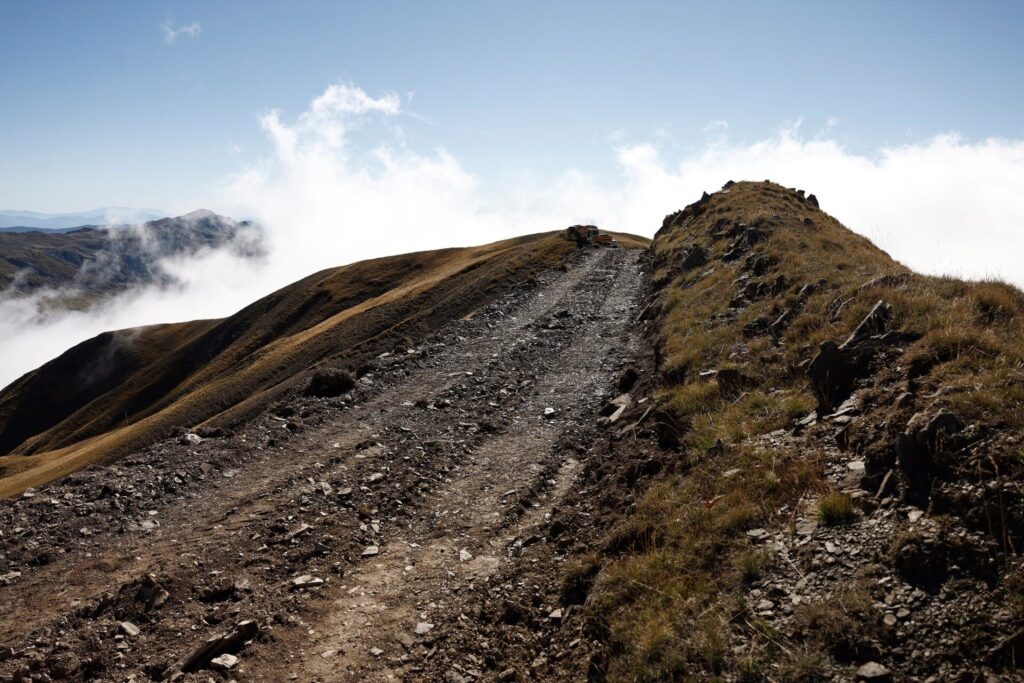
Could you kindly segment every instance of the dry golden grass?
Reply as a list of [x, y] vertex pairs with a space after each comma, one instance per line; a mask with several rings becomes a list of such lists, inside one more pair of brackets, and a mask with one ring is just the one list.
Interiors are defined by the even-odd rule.
[[[843, 341], [880, 298], [892, 305], [893, 328], [918, 335], [898, 365], [914, 375], [920, 395], [954, 386], [941, 403], [971, 424], [1020, 430], [1024, 425], [1024, 294], [1003, 282], [965, 282], [913, 274], [868, 242], [783, 187], [761, 182], [733, 184], [729, 191], [712, 195], [703, 214], [662, 232], [654, 241], [652, 279], [668, 282], [660, 292], [661, 310], [654, 339], [661, 383], [657, 401], [682, 426], [681, 448], [690, 467], [686, 474], [654, 484], [609, 540], [616, 559], [604, 562], [588, 612], [610, 634], [610, 681], [671, 680], [715, 677], [727, 666], [733, 675], [759, 679], [757, 657], [721, 659], [745, 584], [759, 575], [761, 558], [754, 557], [742, 534], [749, 527], [781, 523], [771, 513], [782, 508], [797, 509], [804, 494], [820, 495], [822, 520], [842, 524], [855, 514], [849, 497], [826, 491], [817, 452], [778, 452], [758, 446], [760, 436], [789, 425], [816, 405], [803, 369], [824, 340]], [[775, 262], [765, 279], [786, 278], [782, 291], [735, 310], [730, 307], [742, 268], [719, 260], [733, 239], [711, 240], [715, 222], [765, 226], [772, 234], [750, 251]], [[857, 596], [847, 595], [839, 614], [819, 605], [802, 610], [807, 626], [835, 636], [841, 648], [852, 649], [873, 625]], [[824, 667], [827, 646], [812, 643], [772, 654], [784, 680], [815, 680]], [[737, 370], [752, 381], [737, 395], [724, 397], [712, 376], [700, 373], [725, 368]], [[757, 320], [773, 321], [789, 308], [795, 312], [777, 341], [768, 334], [746, 335], [743, 327]], [[679, 274], [677, 266], [685, 251], [697, 243], [709, 253], [708, 264]], [[810, 295], [797, 296], [803, 285], [815, 286]], [[713, 638], [706, 633], [706, 623], [720, 628]]]

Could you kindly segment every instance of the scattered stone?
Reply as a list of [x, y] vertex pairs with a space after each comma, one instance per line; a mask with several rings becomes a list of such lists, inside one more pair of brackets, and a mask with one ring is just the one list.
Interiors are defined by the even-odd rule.
[[857, 680], [870, 681], [880, 683], [891, 680], [891, 673], [886, 667], [876, 662], [872, 661], [860, 666], [857, 671]]
[[64, 680], [72, 678], [80, 671], [82, 663], [78, 656], [71, 652], [62, 652], [52, 657], [48, 663], [48, 668], [50, 676], [56, 680]]
[[426, 622], [419, 622], [416, 626], [414, 630], [416, 634], [421, 636], [427, 634], [434, 628], [434, 624]]
[[292, 580], [293, 589], [299, 590], [309, 588], [314, 588], [323, 585], [324, 581], [323, 579], [308, 574], [297, 577]]
[[366, 557], [375, 556], [379, 554], [379, 547], [375, 545], [372, 545], [365, 547], [361, 554], [362, 557]]
[[120, 623], [119, 626], [120, 630], [126, 635], [133, 638], [139, 635], [142, 631], [138, 627], [130, 622], [125, 621]]
[[179, 444], [185, 446], [195, 446], [201, 444], [203, 440], [198, 434], [193, 433], [189, 432], [180, 437]]
[[555, 621], [559, 621], [563, 618], [563, 613], [560, 608], [556, 609], [549, 613], [548, 618]]
[[556, 408], [551, 407], [545, 407], [543, 414], [544, 419], [553, 419], [557, 414]]
[[465, 562], [470, 560], [474, 557], [469, 551], [465, 549], [461, 549], [459, 552], [459, 558], [460, 562]]
[[517, 674], [515, 669], [510, 667], [502, 671], [498, 675], [498, 681], [501, 682], [513, 681], [516, 680]]
[[213, 659], [223, 654], [236, 654], [244, 645], [258, 634], [260, 629], [258, 623], [254, 620], [245, 620], [238, 623], [232, 631], [213, 636], [206, 641], [186, 659], [181, 663], [180, 670], [186, 673], [194, 672], [205, 667], [211, 663]]
[[227, 671], [235, 667], [239, 663], [239, 659], [237, 656], [227, 653], [226, 653], [214, 658], [210, 660], [211, 667], [218, 670]]
[[381, 649], [377, 647], [372, 647], [370, 650], [371, 655], [375, 656], [373, 657], [378, 657], [382, 655], [384, 651]]

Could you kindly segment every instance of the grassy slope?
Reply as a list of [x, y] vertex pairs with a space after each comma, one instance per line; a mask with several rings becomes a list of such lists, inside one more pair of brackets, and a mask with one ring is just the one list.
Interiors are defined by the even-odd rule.
[[541, 270], [555, 265], [575, 247], [558, 234], [543, 234], [513, 239], [479, 247], [425, 252], [372, 260], [317, 273], [255, 302], [230, 318], [149, 327], [104, 334], [89, 340], [17, 381], [0, 394], [0, 452], [11, 453], [0, 458], [0, 496], [11, 495], [94, 462], [110, 459], [164, 435], [175, 425], [228, 424], [246, 418], [303, 381], [311, 368], [323, 364], [353, 367], [373, 356], [424, 335], [449, 320], [466, 315]]
[[[910, 334], [860, 383], [868, 404], [860, 424], [872, 425], [851, 436], [852, 447], [868, 464], [865, 487], [875, 487], [887, 467], [900, 472], [898, 495], [909, 495], [910, 484], [896, 462], [898, 439], [917, 407], [894, 407], [902, 391], [930, 399], [929, 412], [948, 408], [970, 427], [971, 443], [942, 454], [932, 498], [957, 478], [1020, 477], [1019, 452], [1013, 445], [1024, 427], [1024, 293], [999, 282], [972, 283], [913, 274], [795, 193], [772, 183], [740, 183], [711, 196], [658, 234], [650, 250], [654, 288], [648, 331], [657, 373], [652, 389], [660, 398], [659, 431], [664, 446], [678, 439], [675, 474], [654, 483], [607, 540], [602, 572], [588, 603], [589, 617], [609, 643], [605, 673], [610, 680], [655, 681], [722, 675], [762, 679], [768, 665], [782, 679], [814, 679], [814, 666], [831, 655], [828, 642], [812, 633], [799, 642], [784, 642], [786, 634], [756, 634], [762, 648], [739, 655], [730, 648], [730, 633], [749, 626], [742, 610], [744, 589], [772, 559], [749, 543], [744, 531], [753, 527], [784, 528], [802, 499], [818, 496], [823, 523], [841, 523], [850, 512], [850, 499], [830, 491], [823, 474], [820, 435], [789, 439], [788, 429], [816, 406], [804, 369], [824, 340], [842, 343], [880, 298], [893, 307], [891, 328]], [[734, 261], [721, 260], [736, 238], [713, 236], [739, 224], [755, 225], [767, 236]], [[1004, 549], [1020, 543], [1021, 507], [1005, 506], [1003, 524], [988, 527]], [[777, 291], [731, 307], [743, 274], [770, 285], [783, 275]], [[830, 622], [846, 634], [864, 626], [855, 608], [848, 605]], [[726, 391], [706, 370], [736, 369], [746, 378], [742, 387]], [[683, 270], [680, 262], [695, 244], [708, 251], [707, 264]], [[775, 338], [761, 323], [777, 320], [785, 311], [793, 311]], [[759, 436], [781, 429], [783, 447], [765, 447]], [[798, 294], [807, 283], [815, 286], [811, 293]]]

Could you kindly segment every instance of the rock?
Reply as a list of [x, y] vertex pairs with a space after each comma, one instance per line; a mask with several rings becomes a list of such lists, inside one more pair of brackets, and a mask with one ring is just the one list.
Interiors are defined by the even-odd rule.
[[895, 407], [900, 408], [907, 407], [913, 403], [914, 397], [912, 393], [908, 392], [904, 392], [899, 395], [895, 401]]
[[155, 574], [147, 574], [143, 579], [136, 597], [137, 600], [145, 604], [147, 610], [157, 608], [163, 605], [169, 599], [170, 595], [157, 580]]
[[195, 446], [200, 444], [204, 440], [197, 434], [189, 432], [180, 437], [179, 444], [185, 446]]
[[963, 427], [961, 421], [953, 414], [944, 409], [930, 416], [925, 413], [917, 413], [909, 420], [905, 429], [898, 439], [898, 461], [908, 484], [905, 496], [906, 502], [922, 507], [926, 505], [930, 497], [932, 482], [937, 473], [937, 466], [935, 457], [947, 451], [949, 442]]
[[498, 675], [498, 681], [503, 683], [509, 681], [515, 681], [517, 677], [516, 669], [510, 667], [502, 671]]
[[5, 647], [0, 649], [0, 663], [5, 661], [14, 657], [15, 653], [12, 647]]
[[445, 683], [471, 683], [472, 679], [461, 674], [454, 670], [450, 670], [445, 672], [443, 679]]
[[820, 208], [818, 200], [814, 194], [808, 194], [806, 197], [806, 202], [811, 205], [815, 208]]
[[238, 664], [239, 660], [238, 656], [226, 653], [214, 658], [210, 662], [211, 668], [223, 671], [227, 671], [233, 668]]
[[469, 551], [465, 549], [461, 549], [459, 552], [459, 558], [460, 562], [465, 562], [470, 560], [474, 557]]
[[908, 333], [888, 332], [892, 308], [884, 301], [880, 299], [841, 346], [830, 340], [822, 343], [817, 354], [809, 364], [806, 372], [818, 403], [819, 416], [829, 414], [850, 395], [855, 381], [868, 373], [873, 359], [883, 350], [917, 337]]
[[808, 366], [806, 373], [810, 381], [814, 395], [817, 400], [819, 414], [824, 415], [829, 413], [848, 395], [854, 380], [852, 369], [844, 355], [834, 341], [826, 340], [820, 345], [819, 350]]
[[557, 412], [555, 408], [551, 407], [545, 407], [543, 414], [544, 419], [552, 419], [556, 416]]
[[869, 662], [859, 667], [856, 674], [858, 680], [869, 681], [880, 683], [891, 680], [891, 673], [886, 667], [876, 662]]
[[884, 300], [879, 300], [842, 345], [841, 348], [848, 348], [858, 345], [873, 336], [883, 334], [887, 329], [891, 313], [891, 308]]
[[617, 389], [620, 394], [629, 392], [632, 389], [639, 377], [638, 371], [631, 367], [624, 370], [618, 379], [617, 384]]
[[305, 395], [324, 398], [337, 397], [350, 391], [355, 387], [355, 380], [349, 373], [333, 368], [314, 372], [305, 391]]
[[414, 630], [415, 634], [420, 636], [425, 635], [431, 631], [434, 627], [434, 624], [426, 622], [419, 622], [416, 626]]
[[292, 579], [292, 586], [294, 590], [298, 590], [317, 587], [323, 585], [324, 581], [323, 579], [307, 574]]
[[700, 245], [694, 245], [689, 251], [680, 263], [680, 268], [684, 271], [688, 271], [706, 264], [708, 260], [706, 251]]
[[563, 613], [561, 609], [556, 609], [549, 613], [548, 618], [554, 621], [559, 621], [563, 618]]
[[370, 650], [371, 655], [375, 656], [373, 657], [378, 657], [382, 655], [384, 651], [381, 649], [377, 647], [372, 647]]
[[285, 537], [286, 541], [290, 541], [296, 538], [305, 534], [312, 527], [306, 523], [301, 523], [289, 531]]
[[371, 474], [367, 481], [370, 483], [374, 483], [382, 480], [386, 477], [383, 473], [379, 472], [374, 472], [376, 473]]
[[81, 660], [73, 652], [63, 652], [53, 656], [49, 661], [47, 665], [50, 676], [56, 680], [65, 680], [73, 677], [81, 670]]
[[375, 545], [370, 545], [365, 548], [361, 553], [361, 557], [368, 557], [375, 556], [379, 554], [379, 547]]
[[133, 638], [139, 635], [141, 631], [138, 627], [130, 622], [125, 621], [120, 623], [119, 626], [120, 630], [126, 635]]
[[191, 673], [203, 668], [210, 664], [213, 659], [223, 654], [236, 654], [248, 641], [253, 639], [260, 631], [258, 623], [254, 620], [245, 620], [238, 623], [232, 631], [216, 635], [208, 639], [187, 658], [181, 664], [178, 668], [185, 673]]

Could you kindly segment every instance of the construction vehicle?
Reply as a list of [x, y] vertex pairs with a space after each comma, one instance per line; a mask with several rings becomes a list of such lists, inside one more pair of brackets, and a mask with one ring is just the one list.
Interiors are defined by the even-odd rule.
[[611, 248], [617, 248], [619, 243], [607, 234], [601, 234], [598, 228], [592, 225], [576, 225], [569, 227], [566, 231], [567, 238], [576, 242], [579, 247], [588, 246]]

